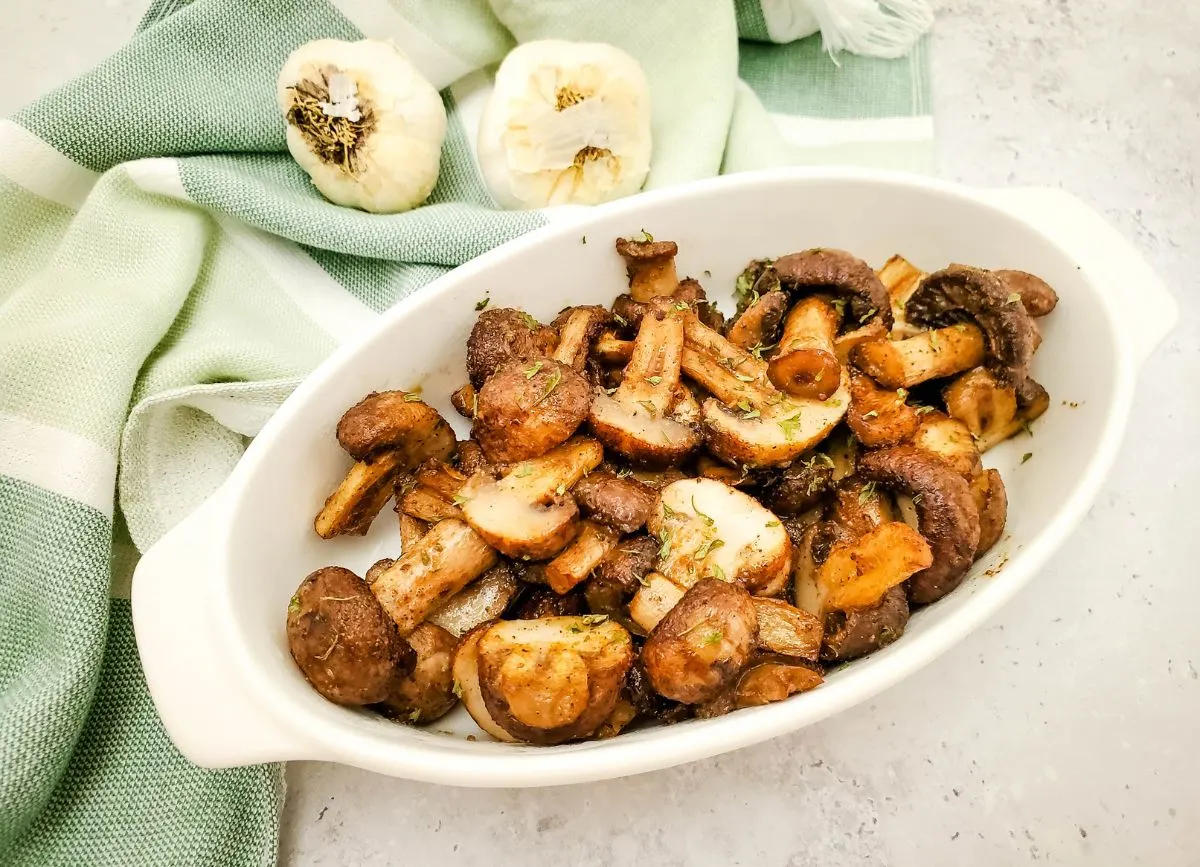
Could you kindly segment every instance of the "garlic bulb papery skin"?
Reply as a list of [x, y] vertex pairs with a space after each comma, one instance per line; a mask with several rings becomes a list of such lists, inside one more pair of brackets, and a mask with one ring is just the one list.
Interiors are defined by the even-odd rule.
[[397, 48], [390, 43], [374, 40], [351, 42], [330, 39], [310, 42], [291, 52], [276, 82], [278, 103], [287, 121], [287, 149], [323, 195], [334, 203], [376, 213], [394, 213], [409, 210], [424, 202], [436, 185], [447, 121], [443, 102], [435, 89]]
[[509, 53], [497, 71], [494, 88], [481, 117], [477, 149], [480, 166], [492, 197], [504, 208], [533, 208], [561, 204], [598, 204], [638, 192], [648, 174], [652, 149], [650, 92], [640, 64], [624, 51], [607, 44], [547, 40], [522, 44]]

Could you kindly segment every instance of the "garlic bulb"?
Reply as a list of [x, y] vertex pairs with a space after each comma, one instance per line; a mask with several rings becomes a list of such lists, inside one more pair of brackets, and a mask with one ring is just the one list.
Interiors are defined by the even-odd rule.
[[394, 213], [414, 208], [427, 198], [437, 182], [442, 144], [446, 130], [445, 108], [438, 93], [403, 54], [390, 43], [373, 40], [350, 42], [329, 39], [310, 42], [292, 52], [279, 75], [276, 97], [287, 120], [288, 150], [324, 196], [334, 203], [378, 213]]
[[484, 178], [495, 201], [505, 208], [531, 208], [554, 204], [595, 204], [638, 192], [649, 170], [651, 151], [650, 92], [639, 62], [612, 45], [548, 40], [522, 44], [509, 53], [497, 71], [494, 89], [483, 111], [479, 129], [478, 155]]

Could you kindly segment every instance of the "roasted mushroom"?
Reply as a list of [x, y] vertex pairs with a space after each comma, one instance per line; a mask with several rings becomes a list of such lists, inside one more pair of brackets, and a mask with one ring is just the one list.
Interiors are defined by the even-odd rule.
[[696, 478], [678, 481], [660, 491], [658, 507], [648, 521], [648, 530], [661, 541], [657, 570], [686, 589], [706, 576], [739, 584], [755, 594], [773, 595], [785, 586], [790, 569], [791, 543], [779, 519], [748, 495], [717, 481]]
[[790, 254], [775, 261], [772, 266], [783, 288], [794, 293], [807, 294], [824, 291], [832, 291], [843, 298], [847, 305], [847, 318], [863, 326], [876, 321], [885, 331], [891, 328], [892, 317], [888, 294], [876, 273], [867, 263], [843, 250], [815, 248], [803, 252]]
[[456, 519], [448, 519], [435, 524], [419, 542], [379, 575], [370, 587], [379, 603], [400, 629], [401, 635], [408, 635], [426, 618], [496, 562], [496, 552], [466, 524]]
[[[608, 719], [618, 700], [634, 653], [630, 636], [620, 625], [604, 617], [581, 616], [495, 622], [482, 631], [474, 645], [478, 690], [487, 713], [487, 719], [511, 738], [539, 744], [554, 744], [589, 736]], [[467, 710], [483, 725], [467, 697], [467, 684], [461, 684]], [[455, 675], [469, 676], [468, 666], [456, 666]]]
[[983, 333], [971, 323], [959, 323], [954, 325], [921, 332], [901, 340], [880, 339], [862, 343], [850, 354], [854, 363], [878, 382], [890, 388], [908, 388], [929, 380], [955, 374], [980, 364], [985, 357], [985, 343]]
[[655, 491], [636, 479], [629, 476], [622, 477], [610, 472], [594, 472], [579, 481], [571, 491], [583, 515], [614, 529], [620, 536], [634, 533], [643, 527], [654, 506], [656, 498]]
[[908, 599], [903, 586], [895, 586], [885, 593], [882, 599], [873, 606], [845, 611], [832, 611], [826, 616], [821, 658], [825, 662], [842, 662], [863, 656], [889, 644], [900, 638], [906, 627], [910, 613]]
[[915, 335], [920, 329], [906, 322], [905, 305], [926, 274], [899, 255], [893, 255], [877, 273], [888, 294], [893, 317], [891, 336], [893, 340], [900, 340]]
[[603, 456], [603, 449], [597, 441], [584, 437], [577, 437], [542, 456], [513, 465], [507, 474], [497, 480], [484, 473], [474, 475], [463, 488], [459, 497], [466, 521], [492, 546], [509, 557], [528, 559], [547, 559], [558, 553], [574, 537], [578, 508], [567, 492], [575, 483], [599, 464]]
[[593, 342], [605, 327], [612, 321], [612, 314], [602, 306], [590, 305], [567, 308], [552, 323], [559, 333], [558, 343], [552, 355], [555, 360], [572, 368], [582, 374]]
[[1048, 394], [1033, 380], [1027, 377], [1023, 394], [1030, 395], [1023, 401], [1019, 400], [1015, 388], [1002, 384], [989, 370], [977, 368], [957, 378], [942, 391], [949, 416], [963, 423], [973, 436], [978, 449], [982, 454], [1025, 428], [1048, 408]]
[[993, 272], [1010, 292], [1016, 292], [1020, 297], [1021, 303], [1031, 317], [1043, 317], [1053, 311], [1058, 302], [1058, 296], [1054, 289], [1040, 277], [1020, 270], [1002, 269]]
[[707, 719], [723, 715], [737, 709], [762, 705], [781, 701], [795, 694], [813, 689], [823, 683], [823, 677], [815, 665], [786, 657], [769, 654], [754, 655], [733, 683], [716, 696], [698, 707], [696, 711], [697, 719]]
[[412, 670], [397, 678], [393, 683], [388, 695], [378, 707], [385, 716], [414, 725], [424, 725], [439, 719], [451, 710], [459, 701], [455, 694], [451, 666], [452, 655], [457, 644], [456, 637], [444, 629], [431, 623], [422, 623], [406, 639], [417, 656]]
[[616, 251], [625, 260], [632, 299], [638, 302], [647, 302], [657, 296], [668, 296], [674, 293], [679, 283], [674, 259], [678, 251], [677, 245], [672, 241], [657, 242], [650, 238], [646, 240], [620, 239], [616, 240]]
[[398, 391], [373, 392], [349, 409], [338, 422], [336, 436], [341, 445], [351, 456], [360, 461], [385, 450], [397, 450], [402, 466], [411, 468], [430, 458], [448, 462], [454, 453], [456, 445], [454, 432], [438, 412], [419, 399], [419, 395]]
[[964, 424], [937, 411], [923, 414], [917, 430], [910, 440], [912, 445], [940, 459], [966, 479], [974, 477], [980, 470], [980, 454], [970, 430]]
[[703, 579], [692, 587], [656, 626], [642, 649], [641, 659], [653, 689], [666, 698], [688, 704], [697, 704], [712, 698], [741, 672], [756, 644], [758, 628], [756, 611], [749, 595], [738, 586], [714, 579]]
[[914, 575], [909, 582], [909, 598], [920, 605], [935, 602], [959, 585], [973, 561], [980, 536], [979, 512], [966, 480], [941, 460], [913, 446], [899, 446], [867, 453], [858, 460], [857, 473], [882, 488], [909, 495], [915, 502], [920, 533], [930, 545], [933, 564]]
[[549, 358], [540, 358], [533, 361], [510, 363], [497, 370], [478, 392], [478, 406], [472, 425], [472, 435], [479, 443], [489, 460], [498, 463], [510, 463], [542, 455], [569, 439], [587, 417], [591, 399], [591, 389], [586, 379], [569, 364]]
[[700, 435], [674, 412], [679, 402], [680, 358], [683, 347], [684, 325], [680, 310], [672, 304], [666, 304], [642, 318], [632, 357], [625, 370], [624, 379], [613, 395], [598, 392], [592, 401], [589, 418], [592, 431], [607, 447], [636, 463], [652, 466], [670, 466], [679, 464], [700, 445]]
[[832, 487], [835, 465], [833, 459], [825, 452], [815, 452], [800, 457], [783, 469], [762, 474], [759, 498], [769, 509], [777, 515], [786, 517], [798, 515], [820, 504], [824, 494]]
[[376, 703], [386, 698], [395, 679], [411, 669], [415, 659], [413, 652], [376, 600], [367, 584], [347, 569], [331, 566], [317, 570], [305, 578], [292, 598], [288, 608], [287, 635], [290, 652], [304, 676], [321, 695], [338, 705], [361, 705]]
[[660, 544], [649, 536], [641, 535], [622, 540], [594, 569], [584, 588], [584, 592], [590, 611], [595, 614], [606, 614], [623, 620], [623, 609], [642, 585], [653, 568]]
[[641, 581], [641, 585], [628, 606], [629, 616], [644, 634], [649, 634], [685, 595], [685, 588], [660, 573], [648, 572]]
[[980, 535], [975, 554], [976, 560], [993, 547], [1002, 536], [1007, 519], [1007, 496], [1003, 481], [998, 471], [993, 468], [977, 474], [970, 482], [970, 488], [978, 509], [980, 518]]
[[314, 529], [321, 538], [329, 539], [339, 535], [364, 535], [369, 529], [374, 519], [392, 497], [395, 480], [405, 468], [404, 457], [399, 451], [389, 450], [354, 464], [341, 483], [326, 500], [323, 507], [314, 520]]
[[509, 562], [499, 562], [452, 597], [427, 618], [428, 622], [441, 627], [456, 637], [462, 636], [478, 625], [501, 616], [516, 596], [521, 585]]
[[788, 296], [784, 292], [776, 290], [756, 298], [744, 309], [727, 329], [725, 336], [733, 344], [749, 351], [756, 347], [765, 347], [774, 344], [780, 326], [788, 310]]
[[467, 343], [466, 366], [471, 385], [478, 391], [489, 377], [502, 367], [512, 362], [528, 362], [549, 356], [558, 342], [558, 335], [553, 329], [540, 323], [526, 312], [510, 308], [490, 308], [483, 311], [476, 321]]
[[462, 514], [456, 503], [457, 496], [468, 477], [452, 467], [435, 460], [429, 460], [419, 470], [409, 478], [408, 483], [399, 485], [397, 490], [398, 508], [401, 514], [432, 524], [448, 518], [462, 519]]
[[873, 379], [853, 369], [850, 374], [850, 404], [846, 418], [847, 423], [855, 436], [868, 448], [896, 445], [910, 438], [915, 434], [920, 423], [916, 410], [907, 404], [907, 390], [902, 388], [894, 390], [881, 388]]
[[775, 386], [784, 392], [795, 397], [827, 400], [839, 389], [842, 379], [842, 367], [836, 356], [834, 345], [839, 323], [838, 315], [832, 306], [819, 298], [806, 298], [797, 303], [788, 314], [778, 348], [768, 364], [768, 377]]
[[580, 522], [576, 535], [567, 547], [544, 567], [546, 582], [556, 593], [565, 594], [585, 580], [600, 563], [618, 544], [620, 534], [605, 525], [586, 520]]
[[809, 612], [779, 599], [752, 597], [758, 624], [758, 647], [766, 651], [792, 658], [815, 662], [818, 658], [822, 643], [823, 625], [820, 618]]
[[[1001, 383], [1014, 386], [1020, 394], [1024, 386], [1033, 352], [1034, 328], [1031, 318], [1022, 303], [1020, 292], [1011, 289], [992, 272], [960, 265], [953, 265], [926, 277], [908, 301], [905, 312], [910, 322], [939, 330], [949, 325], [971, 322], [979, 327], [986, 337], [985, 364]], [[977, 361], [961, 369], [975, 366]]]

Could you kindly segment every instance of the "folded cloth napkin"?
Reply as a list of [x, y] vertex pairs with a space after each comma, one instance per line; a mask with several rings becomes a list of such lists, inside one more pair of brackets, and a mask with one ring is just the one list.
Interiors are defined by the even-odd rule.
[[[496, 0], [157, 0], [130, 43], [99, 66], [0, 124], [0, 862], [7, 864], [273, 865], [284, 777], [278, 765], [206, 772], [176, 753], [157, 720], [138, 664], [125, 588], [136, 557], [217, 487], [265, 420], [305, 374], [382, 310], [469, 258], [546, 222], [544, 212], [498, 212], [485, 192], [472, 152], [473, 135], [492, 68], [515, 42], [547, 37], [612, 42], [642, 61], [653, 92], [655, 150], [648, 188], [775, 163], [832, 161], [915, 167], [927, 166], [930, 140], [924, 42], [901, 61], [829, 56], [815, 39], [780, 46], [737, 41], [738, 34], [770, 40], [766, 3], [746, 2]], [[407, 214], [379, 217], [324, 202], [288, 154], [273, 91], [277, 72], [291, 49], [316, 37], [355, 38], [392, 38], [443, 93], [450, 121], [438, 186], [426, 206]]]

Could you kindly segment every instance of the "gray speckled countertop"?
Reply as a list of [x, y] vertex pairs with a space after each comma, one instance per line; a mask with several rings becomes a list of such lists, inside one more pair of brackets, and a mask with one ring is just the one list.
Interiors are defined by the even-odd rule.
[[[1200, 512], [1194, 499], [1200, 476], [1194, 443], [1200, 424], [1200, 293], [1200, 210], [1195, 181], [1200, 165], [1200, 5], [1181, 0], [948, 0], [937, 25], [933, 56], [940, 174], [976, 185], [1059, 185], [1094, 206], [1137, 243], [1181, 301], [1183, 323], [1146, 366], [1123, 454], [1090, 515], [1037, 580], [988, 625], [919, 674], [866, 705], [774, 742], [679, 768], [618, 781], [548, 790], [458, 790], [400, 781], [328, 764], [298, 763], [290, 767], [280, 860], [287, 865], [418, 863], [560, 865], [617, 863], [791, 865], [862, 864], [916, 865], [1001, 864], [1041, 860], [1064, 864], [1200, 865], [1200, 617]], [[126, 39], [146, 0], [55, 0], [53, 4], [5, 3], [0, 31], [1, 115], [91, 63]]]

